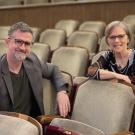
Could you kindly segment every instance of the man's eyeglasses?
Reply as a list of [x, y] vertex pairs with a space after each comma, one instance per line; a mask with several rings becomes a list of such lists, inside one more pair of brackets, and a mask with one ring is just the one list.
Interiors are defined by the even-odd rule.
[[115, 41], [117, 37], [119, 40], [123, 40], [127, 34], [119, 34], [121, 35], [114, 36], [110, 36], [108, 37], [109, 39], [114, 41], [114, 39]]
[[29, 47], [34, 43], [26, 41], [25, 41], [21, 39], [11, 38], [14, 39], [15, 44], [18, 46], [20, 46], [25, 45], [25, 47]]

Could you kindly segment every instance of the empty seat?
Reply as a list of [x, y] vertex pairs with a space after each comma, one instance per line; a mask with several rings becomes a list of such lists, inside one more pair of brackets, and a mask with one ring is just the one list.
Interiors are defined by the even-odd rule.
[[4, 40], [0, 40], [0, 56], [6, 53], [8, 48], [7, 47]]
[[36, 120], [29, 116], [23, 114], [12, 112], [0, 112], [0, 122], [1, 120], [0, 127], [0, 134], [3, 135], [42, 135], [42, 127], [40, 123]]
[[16, 5], [22, 5], [24, 2], [24, 0], [0, 0], [0, 6], [8, 6], [13, 5], [11, 6]]
[[33, 32], [33, 41], [36, 42], [39, 40], [39, 36], [41, 31], [41, 29], [37, 27], [31, 27], [31, 28]]
[[10, 26], [0, 26], [0, 40], [5, 40], [3, 39], [7, 38], [9, 29], [10, 29]]
[[79, 31], [76, 31], [72, 33], [69, 37], [67, 41], [67, 45], [70, 46], [76, 46], [86, 48], [90, 54], [92, 53], [96, 53], [98, 46], [98, 38], [96, 33], [94, 32]]
[[105, 29], [106, 25], [106, 23], [102, 21], [87, 21], [83, 22], [81, 25], [80, 23], [79, 30], [92, 31], [96, 32], [98, 35], [100, 39], [104, 34]]
[[58, 21], [55, 25], [55, 28], [59, 29], [63, 29], [66, 33], [66, 37], [69, 37], [71, 33], [73, 33], [76, 29], [77, 31], [77, 29], [79, 25], [79, 21], [71, 19], [66, 19], [68, 20], [62, 20]]
[[135, 15], [134, 14], [132, 15], [128, 15], [123, 18], [123, 21], [129, 24], [131, 24], [135, 26]]
[[79, 121], [101, 130], [106, 134], [110, 134], [118, 132], [127, 131], [131, 130], [130, 129], [133, 112], [135, 101], [135, 97], [131, 87], [118, 83], [109, 81], [89, 80], [88, 81], [79, 86], [75, 100], [72, 114], [71, 119]]
[[43, 31], [40, 36], [39, 42], [47, 44], [50, 46], [51, 51], [53, 51], [58, 48], [65, 45], [66, 39], [66, 35], [64, 31], [65, 30], [51, 29], [47, 29]]
[[54, 52], [52, 56], [51, 62], [59, 67], [61, 71], [64, 71], [71, 74], [73, 77], [76, 76], [84, 76], [87, 68], [89, 55], [88, 54], [86, 49], [74, 47], [62, 47], [60, 48], [55, 51]]
[[47, 62], [50, 56], [50, 49], [49, 45], [41, 43], [33, 43], [35, 44], [31, 47], [31, 51], [35, 53], [41, 62], [43, 63]]
[[24, 3], [25, 4], [41, 4], [49, 2], [49, 0], [25, 0]]

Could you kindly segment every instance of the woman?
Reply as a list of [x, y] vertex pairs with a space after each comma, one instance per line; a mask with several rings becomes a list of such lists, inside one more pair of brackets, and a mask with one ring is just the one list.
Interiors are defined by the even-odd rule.
[[96, 63], [92, 64], [88, 69], [88, 76], [91, 78], [104, 80], [105, 79], [115, 79], [122, 80], [128, 83], [132, 83], [135, 84], [135, 50], [133, 49], [128, 48], [128, 44], [130, 43], [131, 39], [131, 33], [129, 29], [128, 28], [127, 24], [123, 23], [125, 22], [117, 21], [113, 21], [106, 27], [105, 34], [105, 38], [108, 45], [110, 49], [110, 51], [105, 51], [105, 53], [98, 59]]

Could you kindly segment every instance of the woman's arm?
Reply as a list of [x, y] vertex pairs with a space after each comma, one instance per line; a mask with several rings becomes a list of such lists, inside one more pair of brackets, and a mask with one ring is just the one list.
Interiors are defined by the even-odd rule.
[[120, 74], [115, 72], [109, 71], [102, 69], [98, 69], [99, 75], [101, 80], [108, 79], [115, 79], [122, 80], [128, 83], [132, 83], [131, 82], [130, 78], [126, 75]]

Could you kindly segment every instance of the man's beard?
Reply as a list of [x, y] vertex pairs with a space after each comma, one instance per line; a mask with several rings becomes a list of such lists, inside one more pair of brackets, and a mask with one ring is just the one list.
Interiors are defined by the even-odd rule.
[[25, 60], [26, 56], [27, 56], [24, 52], [18, 51], [16, 51], [14, 55], [17, 61], [21, 61]]

